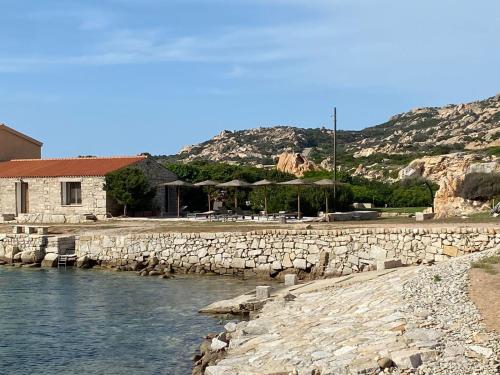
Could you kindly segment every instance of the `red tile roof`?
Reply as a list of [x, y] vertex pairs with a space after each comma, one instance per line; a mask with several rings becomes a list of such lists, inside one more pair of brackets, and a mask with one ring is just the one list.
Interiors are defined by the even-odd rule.
[[109, 173], [132, 165], [146, 158], [145, 156], [135, 156], [131, 157], [107, 157], [99, 158], [95, 157], [64, 159], [29, 159], [15, 160], [4, 162], [0, 162], [0, 178], [58, 177], [75, 177], [98, 176], [104, 176]]

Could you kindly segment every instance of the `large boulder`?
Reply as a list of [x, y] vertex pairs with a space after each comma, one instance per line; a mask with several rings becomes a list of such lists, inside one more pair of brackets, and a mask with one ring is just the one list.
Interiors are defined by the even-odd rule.
[[486, 157], [479, 154], [455, 153], [450, 154], [435, 156], [427, 156], [413, 161], [399, 172], [399, 179], [418, 177], [423, 177], [439, 185], [439, 188], [435, 195], [434, 202], [436, 217], [441, 218], [453, 216], [458, 216], [471, 214], [477, 212], [488, 210], [490, 207], [483, 202], [468, 200], [459, 196], [460, 188], [465, 176], [470, 173], [496, 173], [500, 172], [500, 160], [495, 157]]
[[35, 263], [39, 263], [43, 260], [45, 256], [45, 252], [42, 250], [39, 249], [35, 250], [28, 250], [21, 252], [21, 262], [24, 263], [28, 264]]
[[95, 265], [95, 261], [86, 255], [85, 255], [83, 256], [82, 256], [77, 259], [76, 266], [79, 268], [91, 268]]
[[443, 178], [439, 185], [440, 185], [439, 189], [436, 193], [434, 199], [435, 213], [438, 218], [466, 215], [472, 214], [476, 212], [485, 211], [491, 208], [482, 202], [465, 199], [459, 196], [460, 185], [463, 181], [463, 176], [448, 176]]
[[15, 255], [21, 252], [17, 246], [9, 245], [5, 245], [4, 247], [3, 245], [4, 251], [2, 258], [4, 260], [9, 263], [13, 263]]
[[299, 153], [295, 153], [285, 152], [278, 156], [277, 170], [288, 173], [292, 174], [298, 177], [302, 177], [305, 172], [318, 170], [319, 168], [316, 164], [303, 155]]
[[58, 261], [59, 255], [55, 253], [49, 253], [47, 254], [46, 254], [41, 264], [42, 267], [55, 267], [58, 265]]

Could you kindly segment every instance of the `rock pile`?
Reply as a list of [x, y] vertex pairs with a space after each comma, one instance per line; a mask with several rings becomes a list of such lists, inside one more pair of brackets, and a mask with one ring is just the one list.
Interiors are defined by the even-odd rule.
[[163, 278], [168, 278], [172, 277], [173, 271], [172, 267], [163, 260], [159, 260], [156, 256], [148, 257], [144, 256], [131, 261], [126, 260], [115, 260], [107, 262], [92, 259], [86, 255], [85, 255], [78, 258], [76, 264], [78, 268], [86, 268], [99, 267], [111, 269], [118, 271], [134, 271], [140, 276], [157, 276]]

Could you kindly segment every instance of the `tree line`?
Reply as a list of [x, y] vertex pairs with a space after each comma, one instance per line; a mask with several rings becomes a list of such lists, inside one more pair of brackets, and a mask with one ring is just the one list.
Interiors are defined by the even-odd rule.
[[[407, 180], [404, 184], [399, 182], [393, 183], [371, 180], [357, 176], [353, 176], [344, 171], [338, 171], [337, 180], [345, 184], [336, 188], [336, 195], [334, 199], [333, 189], [314, 186], [301, 188], [301, 203], [303, 214], [314, 215], [325, 209], [325, 194], [329, 196], [332, 208], [341, 211], [349, 210], [354, 202], [371, 203], [376, 207], [427, 207], [432, 206], [434, 194], [438, 186], [422, 179]], [[268, 212], [287, 211], [294, 211], [296, 207], [297, 187], [275, 185], [265, 188], [226, 189], [225, 194], [220, 194], [220, 189], [208, 188], [183, 188], [183, 205], [188, 206], [188, 211], [203, 211], [208, 209], [207, 194], [211, 192], [214, 198], [224, 200], [230, 209], [234, 200], [234, 194], [238, 194], [238, 201], [242, 209], [252, 210], [256, 212], [264, 209], [264, 194], [268, 196]], [[169, 163], [164, 166], [177, 175], [180, 180], [195, 183], [207, 180], [222, 182], [238, 179], [251, 183], [266, 179], [277, 182], [282, 182], [297, 178], [293, 175], [272, 169], [208, 162], [193, 162], [191, 163]], [[150, 210], [156, 190], [139, 169], [131, 167], [109, 174], [106, 178], [105, 189], [124, 209], [123, 213], [127, 216], [127, 209], [138, 210]], [[459, 194], [466, 199], [486, 201], [493, 199], [500, 200], [500, 174], [474, 173], [466, 176], [460, 188]], [[306, 172], [303, 178], [311, 182], [326, 178], [333, 178], [333, 173], [326, 171]]]

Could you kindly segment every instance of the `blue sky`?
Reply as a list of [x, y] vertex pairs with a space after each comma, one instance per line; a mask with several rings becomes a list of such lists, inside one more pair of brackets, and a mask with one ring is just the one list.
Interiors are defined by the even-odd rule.
[[184, 145], [203, 141], [222, 131], [283, 124], [307, 127], [330, 126], [330, 114], [334, 105], [338, 107], [339, 128], [358, 129], [383, 122], [392, 115], [419, 106], [436, 106], [488, 97], [500, 92], [500, 0], [424, 0], [414, 1], [388, 0], [207, 0], [0, 0], [2, 19], [0, 26], [0, 121], [45, 142], [44, 157], [55, 157], [81, 155], [119, 155], [149, 152], [156, 154], [174, 154]]

